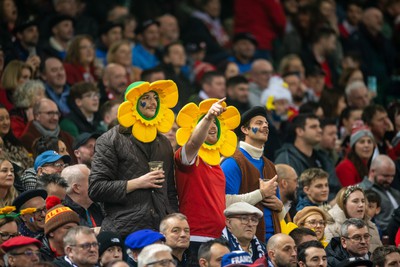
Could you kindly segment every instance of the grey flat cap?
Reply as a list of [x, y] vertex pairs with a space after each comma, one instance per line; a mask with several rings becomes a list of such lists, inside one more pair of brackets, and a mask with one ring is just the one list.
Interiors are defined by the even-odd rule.
[[237, 202], [227, 207], [224, 211], [224, 215], [227, 217], [234, 215], [252, 214], [256, 214], [260, 219], [263, 215], [263, 212], [254, 206], [245, 202]]

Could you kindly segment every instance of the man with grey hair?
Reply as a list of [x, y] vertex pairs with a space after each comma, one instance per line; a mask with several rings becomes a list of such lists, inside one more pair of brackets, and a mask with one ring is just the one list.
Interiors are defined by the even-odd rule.
[[150, 265], [159, 266], [170, 266], [171, 264], [175, 266], [177, 265], [176, 261], [173, 259], [172, 254], [172, 250], [169, 246], [161, 244], [154, 244], [146, 247], [142, 250], [138, 257], [138, 267], [145, 267]]
[[64, 200], [66, 196], [66, 190], [68, 186], [68, 184], [65, 179], [58, 174], [59, 173], [56, 173], [52, 174], [43, 174], [38, 180], [36, 185], [36, 189], [42, 189], [46, 190], [48, 196], [56, 196], [61, 199], [59, 200]]
[[89, 267], [93, 267], [97, 266], [99, 255], [98, 248], [99, 250], [99, 244], [97, 240], [93, 230], [87, 227], [83, 226], [76, 226], [69, 229], [63, 239], [64, 245], [65, 256], [61, 258], [56, 259], [53, 263], [57, 266], [66, 266]]
[[346, 98], [348, 105], [348, 106], [360, 109], [362, 109], [369, 105], [371, 101], [368, 89], [364, 82], [359, 80], [358, 80], [351, 82], [346, 86], [345, 91]]
[[88, 178], [90, 173], [90, 169], [84, 164], [77, 164], [65, 168], [60, 175], [67, 181], [68, 185], [67, 190], [66, 189], [67, 194], [64, 201], [64, 204], [69, 207], [73, 210], [79, 215], [80, 221], [80, 225], [91, 227], [91, 228], [100, 227], [104, 217], [102, 209], [100, 205], [94, 202], [89, 198], [88, 193]]
[[353, 257], [359, 257], [365, 259], [370, 259], [370, 254], [369, 249], [371, 236], [369, 233], [368, 225], [364, 220], [355, 218], [350, 218], [343, 223], [340, 230], [340, 237], [333, 237], [330, 242], [326, 248], [328, 259], [328, 266], [331, 267], [336, 266], [342, 261], [348, 258]]
[[[160, 226], [160, 232], [165, 236], [166, 240], [165, 244], [169, 246], [172, 250], [171, 255], [172, 253], [173, 258], [177, 261], [180, 266], [187, 266], [190, 262], [188, 249], [190, 242], [190, 230], [188, 222], [186, 216], [180, 213], [173, 213], [168, 215], [161, 221]], [[197, 262], [197, 257], [192, 259]]]
[[381, 230], [385, 233], [388, 225], [390, 221], [392, 215], [395, 209], [399, 207], [400, 203], [400, 191], [390, 186], [396, 174], [396, 168], [395, 164], [391, 158], [386, 155], [381, 154], [377, 156], [372, 160], [368, 176], [364, 178], [360, 185], [364, 190], [371, 189], [376, 192], [379, 196], [381, 200], [381, 207], [383, 207], [379, 213], [379, 214], [374, 217], [375, 222]]

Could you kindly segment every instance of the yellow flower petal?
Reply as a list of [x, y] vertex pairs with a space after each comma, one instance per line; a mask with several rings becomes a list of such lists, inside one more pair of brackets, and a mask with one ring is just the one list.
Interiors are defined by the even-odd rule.
[[200, 114], [199, 112], [199, 108], [196, 104], [192, 103], [189, 103], [184, 106], [178, 114], [176, 121], [179, 126], [183, 128], [190, 127], [191, 127], [194, 122], [194, 120], [198, 120], [197, 119]]
[[230, 130], [234, 129], [239, 126], [241, 118], [240, 115], [239, 111], [233, 106], [229, 106], [226, 111], [222, 113], [220, 117], [225, 125], [226, 128]]
[[163, 117], [159, 124], [157, 124], [157, 130], [160, 132], [164, 133], [168, 132], [171, 128], [174, 122], [175, 118], [174, 113], [173, 111], [169, 109], [165, 109], [163, 113]]
[[227, 132], [226, 130], [226, 135], [224, 141], [219, 149], [221, 154], [226, 157], [228, 157], [234, 154], [235, 151], [237, 146], [237, 137], [235, 133], [229, 130]]
[[[133, 103], [137, 103], [136, 102], [141, 95], [149, 91], [150, 91], [150, 83], [146, 82], [135, 82], [128, 86], [127, 90], [129, 90], [125, 95], [125, 99]], [[128, 89], [131, 88], [130, 90]]]
[[16, 207], [14, 206], [5, 206], [4, 208], [0, 209], [0, 214], [8, 214], [16, 210]]
[[133, 112], [132, 108], [133, 106], [131, 102], [127, 101], [125, 101], [119, 106], [118, 111], [118, 115], [117, 117], [120, 124], [125, 127], [129, 127], [133, 125], [134, 124], [136, 120], [133, 116]]
[[218, 99], [216, 98], [208, 98], [210, 99], [203, 100], [199, 105], [199, 107], [200, 113], [207, 114], [208, 111], [214, 103], [218, 101]]
[[210, 165], [214, 166], [219, 164], [220, 162], [220, 154], [218, 150], [208, 150], [201, 147], [199, 151], [199, 155], [202, 159], [205, 162]]
[[[171, 80], [166, 80], [164, 81], [158, 81], [151, 84], [147, 82], [139, 81], [129, 85], [125, 92], [125, 102], [121, 104], [118, 110], [118, 121], [122, 126], [127, 127], [134, 125], [132, 129], [132, 133], [139, 141], [147, 143], [153, 141], [157, 135], [157, 129], [161, 132], [168, 132], [172, 126], [174, 121], [174, 115], [172, 111], [168, 109], [174, 107], [178, 100], [178, 90], [176, 84]], [[152, 118], [146, 118], [139, 113], [137, 105], [140, 98], [143, 94], [153, 90], [159, 95], [159, 106], [156, 115]]]
[[294, 229], [299, 227], [295, 224], [291, 222], [287, 223], [286, 224], [285, 220], [281, 220], [280, 223], [281, 229], [281, 233], [288, 234]]
[[21, 215], [34, 213], [37, 209], [35, 208], [25, 208], [27, 209], [20, 210], [20, 213]]
[[178, 145], [182, 146], [187, 143], [191, 134], [192, 130], [191, 128], [179, 128], [176, 133], [176, 138]]
[[155, 91], [158, 92], [161, 97], [160, 99], [162, 100], [164, 105], [169, 108], [173, 107], [177, 104], [179, 96], [178, 91], [178, 89], [175, 83], [171, 80], [165, 80], [167, 81], [160, 80], [162, 81], [158, 81], [151, 83], [150, 88]]
[[143, 124], [139, 121], [137, 121], [133, 126], [132, 130], [132, 134], [133, 134], [135, 138], [145, 143], [148, 143], [153, 141], [156, 137], [157, 133], [157, 129], [155, 126], [149, 125], [147, 126]]

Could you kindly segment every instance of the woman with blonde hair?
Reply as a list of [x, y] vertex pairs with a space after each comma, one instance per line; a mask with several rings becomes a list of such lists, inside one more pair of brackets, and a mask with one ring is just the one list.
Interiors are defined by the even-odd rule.
[[129, 41], [125, 40], [121, 40], [113, 43], [110, 47], [107, 54], [107, 63], [114, 63], [122, 65], [126, 69], [127, 75], [128, 84], [140, 80], [141, 69], [138, 68], [132, 65], [132, 50]]
[[8, 109], [6, 110], [10, 110], [14, 107], [12, 96], [17, 87], [25, 83], [33, 77], [33, 71], [30, 65], [22, 61], [18, 60], [13, 60], [8, 63], [3, 72], [1, 79], [0, 98], [0, 102]]
[[0, 160], [0, 207], [10, 206], [18, 194], [13, 184], [14, 184], [14, 180], [15, 178], [14, 173], [14, 169], [12, 164], [11, 161], [4, 157], [1, 157]]
[[15, 136], [18, 138], [23, 134], [28, 122], [33, 120], [33, 106], [35, 103], [43, 98], [46, 98], [45, 92], [45, 88], [44, 84], [40, 81], [35, 80], [31, 80], [22, 85], [17, 87], [13, 94], [14, 108], [10, 111], [11, 127]]
[[340, 228], [344, 221], [351, 218], [356, 218], [364, 220], [368, 226], [369, 233], [372, 237], [368, 240], [369, 242], [369, 251], [374, 251], [378, 246], [382, 246], [382, 243], [380, 239], [379, 233], [375, 224], [371, 222], [367, 215], [366, 210], [366, 201], [365, 197], [364, 192], [359, 186], [349, 186], [341, 189], [338, 193], [336, 197], [336, 205], [330, 210], [328, 212], [334, 221], [326, 226], [325, 230], [325, 234], [326, 240], [329, 243], [332, 238], [340, 236]]

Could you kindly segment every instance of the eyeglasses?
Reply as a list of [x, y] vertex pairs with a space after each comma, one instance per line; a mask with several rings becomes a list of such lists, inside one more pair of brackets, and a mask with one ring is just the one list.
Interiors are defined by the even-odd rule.
[[3, 232], [0, 231], [0, 236], [3, 241], [6, 241], [10, 239], [11, 238], [13, 238], [21, 235], [20, 234], [19, 232], [15, 233], [11, 233]]
[[32, 213], [35, 217], [36, 216], [43, 214], [43, 213], [46, 214], [47, 210], [47, 209], [48, 208], [44, 207], [40, 209], [36, 209], [36, 211]]
[[61, 115], [61, 113], [57, 111], [50, 111], [46, 112], [39, 112], [39, 114], [46, 114], [48, 116], [56, 116], [60, 117]]
[[82, 95], [82, 98], [88, 98], [92, 99], [96, 98], [100, 98], [100, 93], [97, 93], [93, 92], [91, 93], [87, 93]]
[[314, 227], [318, 225], [323, 226], [327, 225], [326, 224], [326, 222], [324, 221], [320, 221], [313, 220], [309, 221], [306, 221], [304, 222]]
[[153, 265], [157, 264], [163, 266], [163, 267], [167, 267], [171, 265], [171, 264], [175, 266], [177, 266], [177, 261], [173, 259], [163, 259], [165, 260], [160, 260], [156, 261], [146, 264], [147, 265]]
[[353, 240], [353, 241], [357, 242], [361, 242], [363, 238], [365, 241], [369, 241], [371, 237], [371, 235], [369, 234], [364, 234], [363, 236], [361, 235], [356, 235], [352, 237], [347, 237], [345, 236], [344, 238]]
[[12, 253], [11, 255], [17, 256], [22, 255], [26, 255], [24, 256], [30, 257], [34, 256], [34, 255], [39, 257], [40, 253], [40, 251], [39, 250], [35, 251], [31, 250], [26, 250], [26, 251], [19, 253]]
[[255, 217], [257, 216], [252, 216], [243, 215], [239, 216], [233, 216], [229, 218], [235, 218], [240, 220], [242, 224], [245, 224], [246, 225], [250, 223], [250, 221], [253, 225], [257, 225], [259, 222], [259, 218]]
[[59, 163], [49, 163], [42, 166], [43, 167], [48, 167], [61, 168], [65, 168], [69, 166], [69, 164]]
[[99, 247], [99, 243], [97, 242], [93, 242], [91, 243], [87, 243], [76, 245], [69, 245], [73, 247], [75, 247], [73, 246], [78, 247], [84, 250], [88, 250], [92, 247], [96, 249], [97, 248]]

